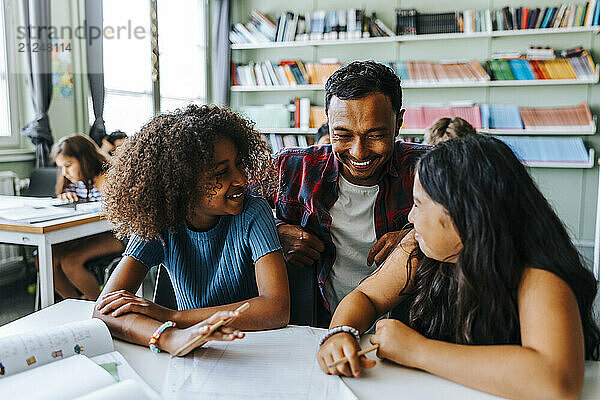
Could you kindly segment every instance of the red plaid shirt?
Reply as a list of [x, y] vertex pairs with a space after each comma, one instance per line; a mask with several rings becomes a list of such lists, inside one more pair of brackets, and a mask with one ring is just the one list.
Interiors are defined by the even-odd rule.
[[[329, 211], [338, 198], [338, 182], [341, 165], [333, 153], [330, 145], [303, 148], [286, 148], [276, 155], [276, 165], [278, 169], [278, 187], [271, 200], [275, 208], [277, 218], [283, 222], [301, 226], [310, 233], [315, 234], [325, 243], [325, 249], [317, 268], [319, 288], [327, 309], [330, 309], [323, 292], [324, 284], [335, 261], [335, 247], [332, 241], [330, 230], [332, 220]], [[386, 171], [379, 180], [379, 192], [376, 200], [374, 214], [377, 240], [386, 233], [403, 229], [408, 222], [407, 218], [413, 203], [412, 192], [414, 175], [413, 168], [416, 162], [430, 147], [398, 141], [395, 145], [394, 152]]]

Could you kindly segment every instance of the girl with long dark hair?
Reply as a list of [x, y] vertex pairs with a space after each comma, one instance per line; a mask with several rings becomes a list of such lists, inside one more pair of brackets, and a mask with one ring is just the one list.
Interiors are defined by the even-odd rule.
[[[74, 134], [60, 139], [52, 148], [51, 156], [58, 168], [56, 191], [57, 197], [65, 200], [83, 202], [92, 202], [101, 201], [107, 158], [102, 154], [97, 146], [89, 137], [79, 134]], [[90, 300], [96, 300], [100, 292], [100, 286], [93, 273], [84, 266], [86, 262], [100, 257], [112, 255], [116, 257], [124, 250], [123, 243], [116, 238], [111, 232], [105, 232], [93, 236], [58, 244], [53, 247], [53, 262], [55, 291], [63, 298], [78, 298]]]
[[[414, 205], [408, 218], [414, 227], [380, 269], [365, 280], [341, 302], [332, 319], [331, 328], [346, 326], [330, 332], [317, 353], [319, 364], [325, 373], [359, 376], [361, 367], [373, 367], [374, 361], [356, 357], [359, 346], [351, 330], [366, 331], [378, 317], [390, 311], [394, 318], [378, 320], [371, 342], [379, 345], [378, 356], [409, 367], [418, 368], [465, 385], [503, 397], [516, 398], [575, 398], [581, 393], [584, 376], [584, 360], [599, 358], [600, 332], [592, 317], [592, 304], [597, 291], [595, 278], [583, 265], [562, 223], [511, 150], [501, 141], [491, 137], [472, 136], [442, 143], [424, 155], [417, 165], [414, 187]], [[351, 360], [332, 369], [326, 366], [345, 356]]]

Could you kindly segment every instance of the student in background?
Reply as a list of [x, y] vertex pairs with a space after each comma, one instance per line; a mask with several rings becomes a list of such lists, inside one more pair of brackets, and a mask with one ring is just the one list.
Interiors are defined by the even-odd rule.
[[459, 117], [444, 117], [437, 120], [425, 131], [424, 138], [424, 143], [434, 146], [442, 142], [455, 138], [459, 138], [477, 134], [476, 130], [465, 120]]
[[114, 151], [119, 147], [127, 140], [128, 136], [123, 132], [119, 130], [116, 130], [107, 135], [102, 139], [101, 150], [106, 154], [112, 156]]
[[[186, 328], [206, 319], [218, 311], [232, 310], [248, 300], [250, 309], [233, 322], [234, 327], [246, 330], [274, 329], [286, 326], [289, 319], [289, 290], [285, 267], [271, 209], [265, 200], [246, 193], [249, 182], [259, 190], [264, 176], [273, 176], [269, 149], [251, 123], [225, 107], [189, 105], [186, 109], [157, 116], [126, 142], [111, 162], [106, 195], [107, 217], [116, 225], [118, 233], [131, 238], [120, 263], [108, 282], [97, 304], [94, 315], [106, 322], [114, 336], [139, 344], [147, 344], [152, 331], [164, 321], [175, 321], [178, 327]], [[174, 286], [178, 309], [172, 310], [133, 295], [150, 267], [164, 263]], [[164, 346], [167, 351], [174, 348], [168, 341]]]
[[329, 133], [329, 127], [328, 123], [324, 123], [318, 130], [315, 137], [315, 144], [318, 145], [329, 144], [331, 143]]
[[[522, 164], [505, 144], [495, 138], [472, 135], [440, 144], [422, 157], [416, 169], [413, 198], [415, 202], [408, 219], [415, 225], [379, 270], [364, 281], [341, 302], [332, 320], [331, 327], [348, 326], [364, 333], [379, 316], [391, 310], [393, 319], [378, 320], [371, 342], [379, 345], [378, 356], [408, 367], [420, 369], [467, 386], [507, 398], [575, 398], [581, 393], [584, 377], [584, 360], [599, 358], [600, 333], [592, 315], [592, 307], [598, 286], [591, 272], [585, 268], [562, 223], [538, 189]], [[323, 371], [334, 374], [359, 376], [361, 367], [372, 367], [374, 361], [356, 357], [358, 344], [351, 334], [342, 332], [329, 335], [318, 351], [318, 361]], [[344, 356], [350, 357], [350, 363], [331, 369], [326, 365]]]
[[[102, 186], [104, 182], [104, 170], [107, 160], [93, 141], [87, 136], [76, 134], [59, 139], [50, 153], [58, 168], [58, 173], [56, 189], [57, 197], [64, 200], [73, 201], [95, 202], [102, 200]], [[113, 254], [118, 255], [123, 251], [124, 247], [121, 241], [117, 240], [112, 233], [106, 232], [86, 238], [55, 245], [53, 251], [54, 284], [56, 292], [63, 298], [81, 298], [95, 301], [100, 293], [99, 284], [91, 271], [87, 270], [83, 265], [88, 261], [96, 258]]]

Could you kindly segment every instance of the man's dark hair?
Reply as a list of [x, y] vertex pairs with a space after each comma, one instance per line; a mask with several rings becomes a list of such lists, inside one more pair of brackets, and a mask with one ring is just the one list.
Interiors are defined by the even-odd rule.
[[400, 79], [392, 69], [382, 64], [371, 61], [354, 61], [338, 70], [330, 76], [325, 85], [325, 112], [328, 113], [329, 105], [332, 97], [335, 96], [342, 100], [360, 99], [375, 93], [382, 93], [390, 99], [392, 108], [397, 114], [400, 112], [402, 104], [402, 93]]
[[123, 139], [127, 139], [128, 137], [126, 133], [120, 130], [116, 130], [105, 136], [106, 139], [113, 145], [114, 145], [116, 140]]

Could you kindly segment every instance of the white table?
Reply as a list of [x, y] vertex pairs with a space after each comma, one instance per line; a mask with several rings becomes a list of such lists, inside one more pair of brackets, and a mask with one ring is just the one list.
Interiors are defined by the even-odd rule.
[[52, 259], [52, 245], [112, 230], [108, 221], [104, 220], [99, 213], [85, 213], [38, 223], [12, 222], [4, 220], [0, 221], [0, 243], [37, 246], [39, 263], [41, 308], [54, 304], [54, 293]]
[[[345, 382], [359, 399], [369, 399], [378, 400], [390, 398], [427, 399], [492, 399], [496, 397], [465, 387], [427, 373], [401, 367], [389, 362], [379, 361], [376, 367], [362, 372], [361, 378], [344, 378]], [[0, 327], [0, 337], [19, 333], [34, 329], [48, 328], [69, 322], [91, 318], [93, 302], [77, 300], [66, 300], [57, 304], [8, 324]], [[119, 351], [136, 371], [157, 393], [161, 393], [170, 357], [167, 353], [154, 354], [144, 347], [131, 344], [118, 340], [114, 340], [115, 350]], [[580, 399], [600, 399], [600, 362], [586, 362], [585, 381], [583, 393]]]

